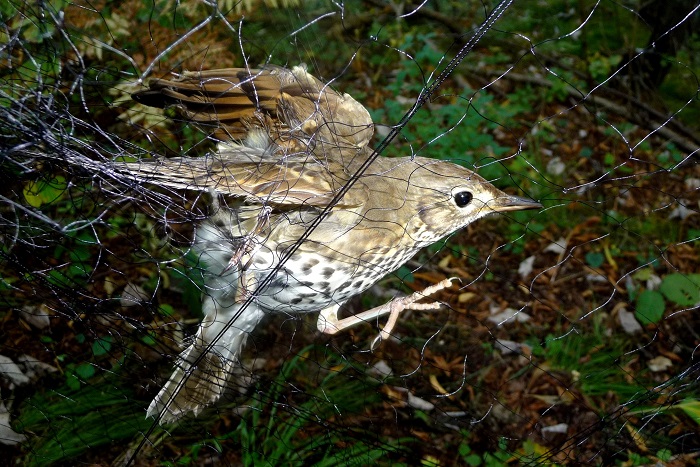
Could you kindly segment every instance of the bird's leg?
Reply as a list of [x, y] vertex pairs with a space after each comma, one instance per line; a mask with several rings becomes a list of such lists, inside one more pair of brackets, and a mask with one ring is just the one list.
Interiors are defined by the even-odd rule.
[[317, 323], [318, 328], [322, 333], [334, 334], [362, 322], [366, 322], [384, 315], [389, 314], [389, 319], [377, 338], [373, 342], [371, 347], [374, 348], [375, 344], [383, 339], [388, 338], [396, 323], [400, 313], [405, 310], [430, 310], [437, 309], [441, 306], [441, 302], [423, 303], [415, 303], [419, 300], [451, 286], [453, 278], [449, 278], [406, 297], [395, 298], [386, 304], [344, 319], [338, 319], [339, 306], [335, 305], [321, 311]]

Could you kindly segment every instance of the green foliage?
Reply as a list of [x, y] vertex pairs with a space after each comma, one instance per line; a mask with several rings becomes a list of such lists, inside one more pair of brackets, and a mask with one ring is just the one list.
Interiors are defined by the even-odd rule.
[[597, 52], [589, 59], [588, 70], [592, 78], [597, 82], [601, 82], [608, 78], [610, 75], [617, 67], [622, 58], [622, 56], [618, 54], [607, 56]]
[[[152, 422], [144, 417], [144, 408], [137, 403], [135, 397], [123, 384], [112, 377], [87, 385], [73, 384], [68, 381], [64, 387], [38, 394], [25, 403], [13, 427], [16, 431], [28, 433], [26, 465], [43, 466], [57, 463], [72, 464], [71, 460], [90, 450], [122, 440], [127, 440], [148, 429]], [[76, 379], [91, 377], [91, 365], [83, 364], [71, 368]]]
[[[7, 53], [5, 58], [6, 62], [2, 73], [5, 83], [10, 84], [3, 87], [0, 93], [0, 106], [9, 108], [16, 99], [24, 99], [33, 92], [42, 97], [51, 93], [57, 77], [62, 69], [63, 43], [56, 24], [61, 12], [69, 2], [62, 0], [35, 3], [29, 2], [0, 2], [0, 19], [4, 27], [0, 29], [0, 44], [10, 44], [21, 38], [24, 53], [20, 54]], [[55, 53], [45, 54], [46, 43], [51, 44], [50, 49]], [[33, 202], [40, 202], [35, 198]]]
[[686, 399], [676, 404], [673, 407], [673, 408], [682, 410], [685, 414], [691, 418], [695, 423], [700, 426], [700, 400], [696, 399]]
[[662, 449], [657, 452], [656, 456], [658, 457], [660, 461], [664, 462], [668, 462], [672, 460], [673, 454], [671, 450], [669, 449]]
[[512, 452], [508, 447], [505, 438], [499, 438], [498, 448], [493, 452], [477, 453], [470, 445], [471, 434], [463, 429], [460, 433], [462, 436], [462, 441], [457, 450], [460, 460], [460, 465], [473, 466], [498, 467], [505, 467], [509, 465], [513, 465], [513, 461], [517, 459], [519, 465], [557, 465], [548, 461], [548, 449], [530, 440], [524, 440], [521, 447], [516, 452]]
[[185, 256], [182, 261], [175, 265], [171, 272], [171, 276], [174, 287], [181, 291], [181, 295], [182, 303], [193, 316], [201, 316], [202, 312], [202, 306], [201, 295], [204, 285], [203, 277], [197, 264], [198, 260], [196, 254], [190, 250]]
[[599, 268], [604, 264], [605, 258], [604, 254], [599, 252], [588, 252], [585, 256], [586, 263], [593, 268]]
[[393, 274], [398, 277], [401, 282], [411, 283], [415, 281], [412, 270], [406, 266], [402, 266]]
[[53, 258], [60, 261], [63, 265], [48, 272], [47, 279], [54, 284], [61, 287], [72, 288], [76, 286], [85, 286], [86, 280], [94, 270], [95, 249], [99, 247], [99, 242], [95, 236], [95, 232], [91, 230], [75, 230], [67, 233], [56, 246], [53, 252]]
[[66, 386], [72, 390], [79, 390], [81, 386], [81, 383], [93, 377], [96, 372], [95, 367], [90, 363], [82, 363], [80, 364], [70, 363], [65, 366], [66, 382]]
[[[666, 304], [665, 299], [678, 306], [685, 307], [689, 307], [694, 306], [700, 303], [700, 274], [687, 274], [675, 273], [664, 276], [658, 290], [644, 290], [637, 295], [635, 316], [642, 325], [653, 324], [658, 324], [663, 317], [666, 310]], [[641, 275], [635, 275], [635, 278], [641, 278]]]
[[660, 285], [659, 290], [667, 299], [681, 306], [693, 306], [700, 303], [700, 274], [686, 274], [674, 273], [664, 277]]
[[[403, 142], [408, 143], [416, 153], [424, 150], [426, 156], [451, 161], [476, 170], [488, 180], [502, 177], [507, 173], [530, 171], [535, 175], [532, 166], [525, 164], [522, 157], [510, 158], [505, 165], [499, 162], [513, 150], [499, 144], [493, 137], [493, 129], [517, 124], [518, 118], [530, 111], [538, 96], [530, 90], [518, 88], [507, 96], [507, 106], [489, 93], [465, 88], [456, 93], [447, 89], [431, 99], [430, 103], [419, 110], [402, 130], [397, 143], [387, 148], [384, 154], [390, 156], [407, 155]], [[414, 41], [424, 41], [428, 44], [411, 60], [402, 61], [396, 64], [396, 79], [391, 82], [388, 88], [396, 99], [386, 99], [382, 108], [369, 110], [373, 119], [378, 124], [397, 122], [409, 109], [424, 87], [426, 78], [425, 67], [439, 59], [429, 37], [407, 36], [405, 46], [409, 51]]]
[[[305, 400], [288, 411], [289, 382], [303, 380], [310, 371], [310, 363], [304, 357], [310, 348], [287, 361], [273, 381], [267, 383], [265, 392], [256, 392], [239, 424], [231, 431], [190, 444], [184, 455], [171, 465], [197, 465], [204, 447], [222, 452], [233, 444], [242, 456], [242, 465], [365, 465], [402, 451], [407, 440], [383, 440], [374, 435], [367, 436], [362, 430], [344, 428], [336, 422], [339, 416], [350, 417], [382, 402], [377, 381], [369, 378], [349, 379], [343, 376], [345, 370], [328, 371], [322, 381], [314, 381], [312, 389], [304, 396]], [[67, 463], [93, 449], [123, 440], [138, 439], [154, 421], [145, 417], [143, 404], [123, 383], [123, 367], [96, 378], [96, 366], [90, 363], [72, 364], [65, 366], [67, 381], [62, 387], [36, 395], [24, 403], [12, 428], [30, 435], [26, 460], [28, 464], [42, 466], [58, 462]], [[93, 352], [99, 354], [101, 349], [112, 347], [110, 338], [100, 338], [93, 343]], [[337, 369], [344, 360], [339, 356], [329, 355], [324, 351]], [[90, 385], [80, 384], [91, 377]], [[176, 429], [171, 433], [177, 440], [178, 434]], [[163, 430], [156, 428], [155, 437]], [[328, 431], [326, 424], [335, 428]]]
[[165, 317], [170, 317], [174, 315], [175, 314], [175, 310], [173, 306], [168, 304], [161, 304], [158, 308], [158, 312]]
[[[669, 412], [680, 412], [686, 415], [696, 425], [700, 426], [700, 401], [696, 393], [696, 396], [691, 398], [687, 398], [674, 403], [673, 402], [661, 405], [648, 406], [646, 405], [631, 410], [630, 413], [636, 415], [648, 416], [649, 414], [653, 414], [657, 416], [663, 414], [669, 414]], [[663, 448], [657, 455], [659, 457], [665, 457], [666, 453]], [[672, 415], [677, 419], [677, 413]]]
[[48, 180], [43, 178], [25, 183], [23, 194], [28, 204], [33, 207], [39, 208], [46, 204], [50, 204], [60, 199], [65, 193], [67, 186], [64, 176], [56, 176]]
[[[560, 337], [548, 336], [543, 347], [533, 346], [533, 354], [543, 357], [543, 364], [552, 369], [559, 369], [571, 372], [574, 383], [586, 398], [603, 397], [624, 401], [630, 414], [652, 415], [657, 418], [672, 411], [681, 411], [696, 423], [700, 423], [700, 405], [692, 393], [686, 399], [675, 402], [667, 398], [668, 394], [659, 385], [658, 375], [646, 369], [630, 374], [629, 367], [637, 360], [636, 353], [627, 352], [625, 338], [619, 335], [613, 339], [607, 334], [603, 319], [598, 313], [593, 318], [593, 329], [589, 329], [585, 332], [570, 332]], [[649, 462], [636, 453], [628, 452], [629, 465], [643, 465]], [[659, 434], [659, 444], [666, 447], [670, 441]], [[663, 448], [656, 453], [659, 458], [665, 458], [672, 452], [665, 452]], [[530, 461], [542, 462], [541, 458], [531, 456]], [[673, 387], [673, 379], [663, 384]], [[647, 444], [658, 435], [647, 438]], [[603, 405], [602, 414], [607, 410]], [[649, 401], [654, 401], [654, 405], [649, 405]]]
[[644, 290], [638, 295], [636, 305], [635, 316], [641, 325], [654, 324], [660, 322], [664, 314], [665, 306], [663, 298], [661, 294], [652, 290]]
[[112, 336], [106, 336], [98, 339], [93, 343], [92, 348], [93, 354], [96, 358], [107, 354], [110, 352], [113, 340]]
[[[189, 453], [179, 460], [177, 464], [196, 464], [199, 458], [199, 451], [204, 446], [212, 447], [221, 452], [226, 444], [233, 441], [242, 455], [241, 463], [245, 466], [307, 465], [322, 466], [345, 465], [366, 465], [401, 450], [402, 440], [383, 441], [374, 436], [368, 437], [353, 429], [343, 429], [341, 424], [330, 421], [339, 416], [350, 416], [382, 402], [376, 388], [378, 383], [368, 379], [349, 379], [342, 377], [343, 371], [329, 371], [322, 382], [315, 382], [305, 397], [305, 401], [295, 405], [293, 410], [285, 411], [287, 395], [284, 390], [295, 377], [306, 374], [309, 368], [308, 361], [301, 356], [313, 348], [309, 347], [298, 355], [286, 362], [274, 380], [265, 385], [267, 389], [258, 400], [253, 401], [245, 415], [234, 430], [202, 441], [190, 446]], [[324, 426], [333, 423], [333, 430], [313, 430], [319, 425]]]
[[[583, 393], [589, 396], [602, 396], [607, 394], [614, 393], [622, 400], [631, 401], [647, 392], [647, 387], [643, 385], [641, 376], [629, 382], [626, 377], [626, 373], [623, 369], [627, 363], [636, 357], [625, 352], [627, 343], [623, 338], [611, 339], [607, 336], [602, 316], [594, 313], [592, 321], [592, 327], [587, 328], [585, 332], [570, 332], [562, 336], [549, 335], [545, 339], [544, 347], [533, 343], [533, 354], [542, 357], [548, 366], [553, 369], [560, 369], [581, 376], [576, 383]], [[649, 384], [652, 388], [654, 383], [649, 380]]]
[[148, 333], [142, 336], [141, 339], [142, 342], [147, 345], [152, 346], [156, 345], [158, 343], [155, 332], [148, 332]]
[[644, 466], [654, 464], [650, 458], [634, 452], [629, 452], [629, 459], [628, 463], [633, 466]]
[[458, 451], [462, 461], [465, 465], [472, 466], [478, 466], [482, 464], [482, 458], [477, 454], [473, 453], [471, 448], [467, 443], [463, 443], [459, 445]]

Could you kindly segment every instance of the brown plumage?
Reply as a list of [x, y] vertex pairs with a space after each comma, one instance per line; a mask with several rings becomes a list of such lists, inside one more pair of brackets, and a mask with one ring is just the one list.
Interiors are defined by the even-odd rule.
[[[319, 312], [318, 329], [330, 333], [389, 313], [392, 324], [401, 310], [436, 308], [438, 303], [417, 303], [423, 297], [449, 285], [449, 279], [425, 291], [343, 320], [337, 320], [338, 307], [408, 261], [419, 250], [490, 213], [541, 207], [537, 202], [505, 194], [477, 174], [456, 164], [424, 158], [376, 158], [315, 229], [278, 270], [281, 258], [285, 258], [307, 229], [371, 155], [368, 145], [374, 126], [366, 109], [349, 95], [339, 93], [307, 73], [304, 68], [267, 67], [260, 70], [228, 69], [184, 74], [175, 80], [153, 80], [148, 90], [133, 95], [138, 102], [157, 107], [175, 107], [187, 119], [213, 132], [221, 141], [216, 152], [199, 158], [184, 157], [125, 164], [120, 168], [139, 180], [171, 187], [212, 193], [212, 216], [197, 227], [195, 245], [204, 273], [203, 311], [206, 315], [192, 344], [182, 353], [172, 376], [148, 408], [148, 415], [162, 415], [161, 422], [173, 421], [188, 412], [196, 412], [220, 396], [248, 335], [267, 313], [298, 313]], [[252, 295], [252, 303], [239, 313], [243, 303]], [[258, 287], [270, 273], [274, 275], [264, 287]]]

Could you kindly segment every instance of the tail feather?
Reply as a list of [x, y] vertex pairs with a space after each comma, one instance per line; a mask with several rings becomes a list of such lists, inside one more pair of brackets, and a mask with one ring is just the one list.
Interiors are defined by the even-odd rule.
[[204, 407], [217, 401], [225, 390], [232, 373], [238, 363], [238, 358], [248, 336], [265, 314], [256, 308], [252, 308], [245, 311], [222, 335], [218, 341], [208, 345], [227, 324], [227, 320], [214, 320], [208, 315], [200, 326], [194, 342], [181, 354], [170, 378], [148, 407], [147, 417], [160, 417], [159, 424], [171, 423], [191, 412], [196, 416]]
[[161, 416], [159, 422], [163, 424], [172, 423], [191, 411], [196, 416], [206, 406], [218, 400], [225, 389], [228, 380], [234, 367], [234, 361], [210, 351], [201, 357], [198, 363], [194, 366], [194, 362], [201, 353], [201, 349], [195, 349], [194, 345], [184, 351], [179, 360], [174, 371], [167, 382], [148, 407], [147, 416], [154, 417]]

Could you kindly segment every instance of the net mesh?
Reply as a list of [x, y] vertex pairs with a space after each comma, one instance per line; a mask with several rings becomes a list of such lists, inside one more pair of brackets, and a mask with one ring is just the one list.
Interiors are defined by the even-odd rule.
[[[0, 5], [0, 237], [0, 454], [26, 465], [75, 464], [155, 465], [220, 463], [239, 465], [361, 465], [374, 462], [414, 465], [601, 464], [698, 463], [700, 415], [697, 354], [700, 324], [698, 123], [698, 4], [683, 1], [466, 3], [442, 1], [408, 4], [378, 0], [343, 2], [297, 1], [30, 2], [11, 0]], [[460, 282], [432, 297], [444, 303], [440, 310], [403, 312], [389, 338], [372, 347], [381, 319], [329, 337], [316, 331], [316, 314], [272, 313], [251, 334], [221, 400], [197, 414], [163, 426], [145, 412], [202, 321], [203, 270], [191, 245], [198, 225], [210, 215], [209, 194], [148, 183], [126, 176], [118, 164], [156, 157], [201, 157], [216, 150], [216, 137], [171, 111], [143, 106], [130, 98], [153, 78], [172, 78], [174, 73], [232, 67], [301, 64], [328, 86], [351, 95], [371, 111], [379, 157], [421, 156], [453, 162], [475, 171], [505, 191], [540, 201], [544, 208], [488, 217], [429, 247], [345, 305], [345, 314], [357, 313], [456, 276]]]

